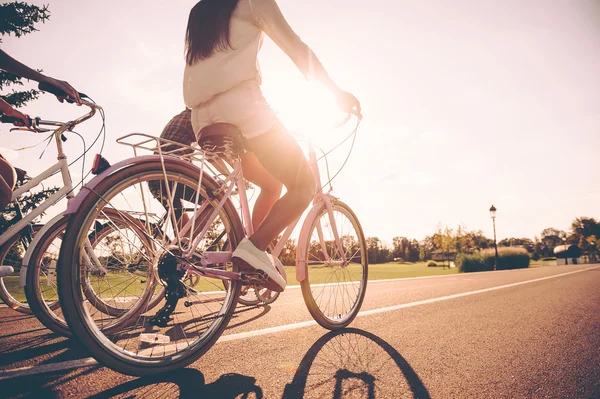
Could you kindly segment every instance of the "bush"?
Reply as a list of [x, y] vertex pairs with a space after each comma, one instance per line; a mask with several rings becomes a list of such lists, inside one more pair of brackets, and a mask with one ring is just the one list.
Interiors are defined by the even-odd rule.
[[431, 262], [430, 260], [427, 264], [428, 267], [436, 267], [439, 265], [436, 262], [431, 260]]
[[[456, 261], [458, 267], [460, 272], [468, 272], [489, 271], [493, 270], [495, 257], [495, 253], [494, 249], [486, 249], [474, 254], [459, 254]], [[504, 270], [524, 268], [529, 268], [530, 258], [526, 250], [522, 248], [505, 247], [498, 249], [498, 257], [497, 270]]]

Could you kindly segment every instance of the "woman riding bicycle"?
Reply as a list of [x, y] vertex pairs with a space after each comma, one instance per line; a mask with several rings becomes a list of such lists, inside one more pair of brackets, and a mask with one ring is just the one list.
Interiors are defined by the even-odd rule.
[[[266, 216], [250, 238], [243, 239], [232, 255], [235, 263], [244, 269], [258, 269], [267, 274], [270, 280], [265, 286], [271, 290], [282, 291], [285, 287], [285, 282], [276, 269], [271, 258], [265, 251], [269, 244], [291, 222], [300, 216], [309, 204], [315, 192], [315, 180], [301, 148], [281, 123], [263, 96], [260, 89], [261, 75], [257, 60], [257, 56], [265, 33], [287, 54], [305, 76], [318, 80], [333, 92], [341, 109], [347, 112], [360, 113], [360, 103], [353, 95], [338, 88], [329, 76], [313, 52], [294, 32], [285, 20], [275, 0], [201, 0], [191, 9], [186, 32], [186, 65], [184, 75], [183, 89], [186, 106], [192, 110], [191, 121], [197, 139], [203, 128], [216, 123], [226, 123], [234, 125], [241, 131], [251, 155], [245, 157], [258, 160], [256, 170], [282, 183], [287, 189], [286, 194], [264, 210]], [[252, 166], [252, 162], [242, 156], [244, 171]]]

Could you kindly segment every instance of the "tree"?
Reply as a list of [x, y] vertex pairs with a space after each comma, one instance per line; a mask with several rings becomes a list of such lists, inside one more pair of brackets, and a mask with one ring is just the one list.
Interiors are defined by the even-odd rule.
[[[47, 5], [40, 7], [19, 1], [11, 2], [0, 4], [0, 14], [2, 17], [0, 20], [0, 35], [13, 35], [18, 38], [38, 30], [35, 25], [39, 23], [43, 23], [49, 19], [50, 13]], [[19, 91], [12, 89], [11, 93], [2, 95], [3, 99], [15, 107], [20, 107], [33, 100], [39, 97], [40, 91], [33, 89], [23, 91]], [[23, 86], [22, 78], [4, 71], [0, 71], [0, 90], [4, 90], [13, 85], [18, 86]], [[2, 39], [0, 36], [0, 43], [2, 43]]]
[[541, 242], [543, 246], [543, 256], [553, 256], [553, 252], [555, 247], [564, 243], [564, 237], [566, 237], [566, 233], [564, 231], [553, 228], [547, 228], [542, 231], [541, 236]]
[[403, 258], [401, 259], [405, 259], [406, 249], [408, 246], [409, 241], [408, 238], [404, 237], [394, 237], [392, 241], [393, 249], [392, 248], [393, 253], [393, 257], [396, 259]]
[[493, 239], [488, 238], [484, 236], [482, 230], [477, 230], [479, 231], [469, 232], [468, 234], [473, 243], [474, 249], [477, 250], [485, 249], [494, 247], [493, 246]]
[[[38, 207], [37, 206], [59, 190], [59, 188], [55, 187], [54, 188], [46, 189], [36, 193], [27, 193], [21, 196], [19, 200], [19, 203], [21, 207], [21, 212], [25, 214]], [[0, 210], [0, 234], [4, 233], [9, 227], [18, 221], [16, 218], [17, 214], [17, 208], [13, 205], [9, 205], [9, 207], [3, 211]], [[17, 187], [19, 187], [18, 183]]]
[[[37, 31], [36, 24], [43, 23], [49, 19], [50, 13], [47, 5], [40, 7], [19, 1], [11, 2], [0, 4], [0, 36], [13, 35], [18, 38], [24, 35]], [[55, 188], [46, 189], [36, 193], [29, 193], [22, 196], [19, 202], [22, 208], [24, 214], [35, 208], [42, 202], [59, 189]], [[0, 94], [3, 99], [15, 107], [20, 107], [24, 105], [28, 102], [38, 98], [41, 92], [34, 89], [23, 91], [12, 90], [9, 94]], [[12, 86], [23, 86], [22, 78], [4, 71], [0, 71], [0, 92]], [[16, 208], [8, 208], [8, 210], [0, 214], [0, 232], [3, 232], [14, 223], [16, 214]], [[0, 37], [0, 43], [2, 43], [2, 37]]]
[[592, 236], [600, 236], [600, 223], [593, 218], [583, 217], [579, 217], [574, 220], [571, 225], [571, 228], [574, 234], [580, 235], [586, 238]]
[[295, 265], [296, 255], [296, 250], [297, 248], [295, 239], [288, 239], [285, 243], [279, 258], [283, 265], [291, 266]]
[[532, 254], [532, 258], [533, 260], [537, 260], [541, 259], [544, 255], [543, 245], [538, 237], [534, 237]]
[[478, 248], [476, 244], [474, 233], [468, 231], [467, 226], [459, 226], [457, 229], [455, 247], [457, 253], [467, 253], [469, 254], [474, 252]]
[[419, 252], [419, 261], [423, 261], [422, 262], [426, 260], [426, 255], [425, 248], [421, 246]]
[[498, 246], [506, 247], [515, 246], [519, 246], [524, 248], [528, 250], [528, 252], [532, 252], [534, 243], [531, 239], [527, 238], [518, 238], [510, 237], [512, 238], [507, 238], [502, 240], [498, 242]]
[[431, 259], [432, 254], [435, 249], [435, 246], [433, 236], [427, 236], [420, 242], [420, 246], [422, 250], [423, 254], [422, 259], [420, 260], [425, 261]]
[[568, 242], [577, 245], [585, 254], [589, 255], [592, 261], [596, 261], [598, 254], [598, 237], [600, 237], [600, 223], [593, 218], [583, 217], [578, 217], [571, 223], [572, 233], [568, 238]]
[[346, 254], [350, 257], [349, 261], [360, 263], [362, 254], [361, 253], [359, 244], [354, 235], [345, 235], [340, 237], [341, 243], [344, 249]]
[[378, 237], [370, 237], [366, 239], [369, 263], [371, 264], [388, 262], [393, 260], [394, 254], [392, 250], [384, 245]]

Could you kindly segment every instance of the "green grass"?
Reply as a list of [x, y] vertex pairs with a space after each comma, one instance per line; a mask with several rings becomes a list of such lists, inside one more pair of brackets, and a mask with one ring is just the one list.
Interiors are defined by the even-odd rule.
[[[428, 267], [426, 262], [419, 262], [413, 263], [407, 262], [403, 263], [393, 262], [380, 264], [370, 264], [368, 270], [369, 276], [369, 280], [376, 280], [402, 278], [454, 274], [458, 273], [458, 269], [456, 267], [450, 269], [441, 267], [441, 263], [439, 267]], [[295, 277], [295, 267], [291, 266], [284, 266], [288, 277], [288, 284], [294, 285], [298, 283]], [[359, 266], [351, 266], [351, 269], [357, 269]]]
[[532, 260], [530, 264], [530, 267], [538, 267], [549, 266], [553, 266], [557, 265], [557, 261], [555, 260], [540, 260], [542, 259], [535, 261]]
[[[383, 264], [373, 264], [369, 265], [369, 280], [375, 280], [401, 278], [455, 274], [459, 272], [457, 268], [427, 267], [426, 262], [406, 263], [391, 262]], [[4, 283], [7, 288], [20, 302], [26, 302], [23, 289], [18, 288], [18, 276], [3, 277]], [[110, 284], [118, 289], [122, 288], [131, 281], [131, 275], [124, 273], [118, 273], [110, 276]], [[199, 291], [212, 291], [220, 289], [216, 285], [221, 283], [214, 280], [200, 279], [200, 282], [194, 287]], [[285, 266], [289, 285], [295, 285], [299, 284], [295, 278], [296, 274], [295, 267], [291, 266]], [[139, 294], [143, 286], [141, 282], [130, 285], [127, 290], [127, 294]], [[104, 286], [98, 286], [94, 282], [94, 287], [96, 292], [104, 290]], [[354, 269], [358, 269], [358, 266], [351, 266], [350, 273]], [[324, 269], [322, 274], [325, 274], [328, 270]]]
[[17, 300], [22, 303], [26, 303], [26, 297], [25, 299], [24, 289], [19, 287], [19, 275], [14, 275], [12, 276], [7, 276], [2, 278], [5, 287], [12, 296]]

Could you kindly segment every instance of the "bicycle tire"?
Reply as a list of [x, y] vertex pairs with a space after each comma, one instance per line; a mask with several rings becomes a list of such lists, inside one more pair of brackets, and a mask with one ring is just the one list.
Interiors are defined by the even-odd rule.
[[[57, 334], [67, 337], [71, 336], [70, 331], [65, 321], [60, 317], [61, 313], [57, 293], [55, 289], [56, 273], [56, 256], [52, 256], [52, 247], [54, 250], [54, 254], [58, 255], [59, 246], [53, 245], [55, 237], [62, 234], [68, 222], [67, 218], [63, 217], [55, 223], [45, 232], [38, 243], [32, 251], [27, 271], [26, 284], [24, 288], [26, 297], [29, 305], [33, 313], [44, 326]], [[46, 281], [46, 288], [42, 288], [42, 284], [40, 284], [41, 277], [45, 277]]]
[[[68, 224], [68, 217], [65, 216], [47, 230], [41, 238], [31, 254], [27, 275], [25, 290], [26, 297], [32, 311], [43, 325], [57, 334], [67, 337], [71, 337], [71, 332], [63, 316], [59, 301], [56, 282], [57, 278], [56, 266], [63, 236]], [[122, 315], [127, 309], [118, 309], [105, 302], [95, 293], [92, 280], [86, 279], [83, 288], [87, 300], [97, 309], [110, 315]], [[96, 247], [106, 235], [113, 231], [112, 226], [104, 225], [90, 236], [92, 247]], [[129, 220], [122, 220], [117, 215], [113, 215], [115, 221], [123, 226], [130, 226], [133, 222]], [[113, 324], [107, 324], [104, 329], [116, 328]]]
[[[74, 336], [83, 344], [100, 363], [120, 373], [138, 376], [151, 375], [186, 366], [199, 358], [215, 343], [226, 327], [234, 312], [240, 287], [239, 281], [231, 281], [220, 305], [210, 298], [210, 292], [199, 292], [193, 287], [186, 287], [190, 307], [195, 306], [190, 294], [211, 299], [200, 303], [208, 310], [218, 308], [208, 316], [199, 318], [192, 313], [192, 319], [181, 324], [156, 327], [149, 324], [152, 319], [145, 308], [126, 324], [122, 331], [102, 332], [85, 305], [85, 297], [81, 288], [81, 246], [96, 216], [103, 207], [111, 207], [117, 196], [129, 189], [143, 191], [150, 181], [168, 180], [165, 186], [171, 188], [179, 184], [186, 188], [197, 187], [201, 171], [192, 165], [165, 161], [165, 170], [159, 156], [155, 159], [126, 167], [108, 176], [95, 187], [93, 192], [83, 200], [76, 214], [71, 217], [61, 250], [59, 265], [59, 296], [62, 301], [65, 316]], [[228, 236], [236, 245], [243, 237], [243, 231], [239, 217], [231, 201], [226, 200], [218, 218], [227, 230]], [[219, 186], [205, 174], [201, 188], [202, 198], [216, 205], [224, 194], [213, 195]], [[160, 249], [162, 244], [158, 243], [158, 247], [152, 264], [158, 265], [171, 250]], [[154, 205], [146, 192], [144, 207]], [[195, 331], [197, 338], [190, 343], [190, 337], [199, 325], [202, 333]], [[148, 342], [146, 333], [152, 335], [161, 342]], [[187, 300], [185, 307], [172, 314], [177, 318], [180, 312], [187, 310]], [[185, 339], [184, 343], [177, 339], [182, 335]], [[188, 331], [183, 330], [193, 323]], [[232, 271], [238, 271], [233, 264]], [[141, 307], [147, 305], [139, 302]]]
[[[305, 302], [310, 313], [317, 323], [326, 329], [335, 330], [348, 326], [354, 319], [358, 313], [365, 295], [368, 278], [368, 256], [366, 243], [362, 229], [356, 216], [349, 206], [335, 198], [331, 198], [335, 222], [343, 249], [349, 264], [345, 265], [338, 257], [339, 252], [336, 247], [330, 218], [324, 202], [317, 204], [320, 208], [312, 219], [306, 221], [311, 227], [306, 236], [300, 238], [304, 243], [304, 252], [301, 256], [306, 272], [306, 279], [300, 283]], [[329, 260], [324, 256], [317, 226], [321, 224], [322, 234]], [[329, 229], [323, 232], [323, 226]]]
[[[24, 287], [20, 287], [17, 292], [12, 287], [19, 277], [23, 257], [27, 248], [23, 246], [22, 239], [25, 231], [20, 231], [12, 237], [4, 244], [0, 248], [0, 264], [14, 267], [15, 271], [11, 276], [0, 277], [0, 298], [10, 308], [20, 313], [29, 315], [33, 314], [28, 303], [22, 301], [14, 297], [17, 295], [25, 297]], [[41, 225], [33, 225], [34, 235], [41, 227]], [[10, 288], [9, 290], [8, 278], [5, 283], [5, 277], [10, 277], [11, 281]]]
[[[144, 226], [140, 224], [139, 220], [129, 217], [124, 214], [112, 213], [106, 216], [111, 221], [95, 227], [93, 232], [88, 236], [91, 246], [96, 250], [98, 245], [105, 240], [111, 241], [111, 235], [117, 233], [116, 239], [123, 235], [122, 229], [129, 228], [134, 230], [135, 234], [143, 240], [142, 248], [151, 252], [152, 243], [144, 234]], [[122, 289], [118, 286], [114, 286], [110, 284], [110, 276], [103, 276], [104, 284], [98, 282], [100, 279], [93, 281], [89, 272], [85, 276], [85, 284], [83, 284], [84, 293], [86, 298], [97, 310], [110, 316], [119, 317], [124, 315], [129, 309], [122, 304], [117, 304], [104, 300], [101, 289], [108, 290]], [[143, 263], [143, 255], [138, 253], [139, 257], [134, 260], [126, 260], [129, 276], [128, 280], [119, 282], [121, 286], [126, 285], [136, 279], [148, 279], [147, 275], [134, 274], [136, 263]], [[158, 301], [153, 301], [148, 307], [154, 307]], [[109, 256], [116, 257], [116, 253], [110, 253]], [[114, 246], [114, 235], [111, 242]]]

